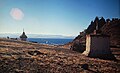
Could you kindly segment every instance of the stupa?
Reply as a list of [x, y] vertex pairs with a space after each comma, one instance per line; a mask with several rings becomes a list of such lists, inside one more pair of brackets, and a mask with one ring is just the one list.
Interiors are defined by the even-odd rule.
[[21, 36], [20, 37], [20, 38], [22, 41], [26, 41], [27, 39], [27, 37], [24, 31], [24, 30], [23, 28], [23, 32]]

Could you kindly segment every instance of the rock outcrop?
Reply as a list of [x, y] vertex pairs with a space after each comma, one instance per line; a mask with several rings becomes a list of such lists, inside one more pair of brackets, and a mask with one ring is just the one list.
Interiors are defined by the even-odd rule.
[[85, 42], [86, 38], [86, 35], [89, 34], [93, 33], [96, 28], [97, 23], [98, 25], [98, 27], [97, 27], [99, 31], [100, 35], [101, 34], [109, 35], [110, 37], [110, 46], [119, 47], [120, 47], [120, 19], [116, 18], [111, 19], [113, 20], [107, 19], [106, 20], [102, 17], [99, 19], [97, 16], [94, 21], [91, 21], [90, 26], [89, 24], [88, 28], [81, 32], [80, 33], [73, 41], [72, 47], [78, 47], [75, 49], [80, 49], [78, 50], [83, 49], [76, 46], [80, 46], [78, 44], [76, 45], [73, 44], [77, 41], [75, 40], [80, 40], [78, 41], [82, 44], [80, 45], [85, 45], [86, 41]]

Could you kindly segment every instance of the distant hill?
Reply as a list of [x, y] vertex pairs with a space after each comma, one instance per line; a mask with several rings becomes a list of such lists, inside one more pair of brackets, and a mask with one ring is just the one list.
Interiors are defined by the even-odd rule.
[[[69, 39], [73, 39], [75, 37], [73, 36], [69, 36], [57, 35], [49, 35], [45, 34], [47, 35], [41, 34], [27, 34], [27, 33], [25, 34], [29, 37], [27, 38], [56, 38]], [[1, 39], [2, 38], [6, 38], [8, 36], [11, 38], [19, 38], [22, 33], [12, 33], [14, 34], [10, 33], [4, 33], [0, 34]]]
[[88, 28], [81, 32], [80, 31], [80, 35], [77, 36], [73, 41], [74, 44], [77, 40], [78, 41], [82, 44], [85, 45], [86, 34], [90, 34], [94, 32], [93, 31], [97, 28], [98, 29], [100, 34], [105, 34], [110, 36], [110, 45], [112, 46], [116, 46], [120, 47], [120, 19], [116, 18], [112, 18], [110, 21], [110, 19], [106, 19], [106, 21], [103, 17], [99, 18], [97, 16], [94, 21], [91, 21], [90, 26], [89, 24]]

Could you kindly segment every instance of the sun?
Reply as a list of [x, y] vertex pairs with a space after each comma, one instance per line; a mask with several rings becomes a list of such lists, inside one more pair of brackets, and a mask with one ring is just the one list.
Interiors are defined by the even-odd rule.
[[18, 20], [22, 20], [24, 16], [24, 14], [22, 10], [18, 8], [12, 8], [10, 12], [10, 16], [11, 15], [13, 19]]

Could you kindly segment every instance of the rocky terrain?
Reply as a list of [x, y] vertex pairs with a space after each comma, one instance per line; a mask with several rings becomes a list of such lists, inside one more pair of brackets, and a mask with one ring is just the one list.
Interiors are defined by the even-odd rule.
[[114, 18], [110, 20], [111, 19], [106, 19], [106, 21], [103, 17], [99, 18], [97, 17], [93, 20], [95, 21], [91, 21], [90, 25], [87, 27], [88, 28], [83, 31], [79, 33], [81, 34], [77, 36], [74, 40], [74, 41], [77, 40], [81, 40], [79, 41], [83, 44], [85, 44], [85, 39], [87, 34], [92, 34], [96, 28], [96, 25], [98, 29], [96, 30], [99, 30], [100, 35], [101, 34], [109, 35], [110, 37], [110, 45], [113, 46], [120, 47], [120, 32], [119, 34], [120, 30], [120, 19], [116, 18]]
[[21, 41], [17, 40], [4, 39], [0, 39], [0, 73], [85, 73], [83, 72], [88, 73], [120, 73], [120, 50], [115, 48], [112, 48], [113, 53], [117, 59], [117, 61], [105, 60], [100, 59], [96, 58], [90, 58], [86, 57], [80, 53], [66, 49], [70, 47], [64, 46], [46, 45], [34, 43]]

